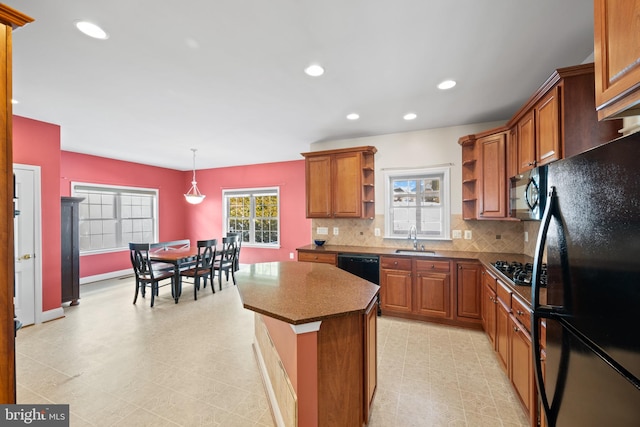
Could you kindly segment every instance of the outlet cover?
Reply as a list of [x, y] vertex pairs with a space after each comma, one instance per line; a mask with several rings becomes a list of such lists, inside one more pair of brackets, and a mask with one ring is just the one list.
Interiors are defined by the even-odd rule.
[[328, 227], [317, 227], [317, 234], [322, 235], [328, 235]]
[[460, 239], [462, 238], [462, 234], [461, 230], [454, 230], [453, 229], [452, 234], [453, 239]]
[[338, 235], [339, 233], [339, 228], [337, 227], [333, 227], [333, 235]]
[[381, 235], [381, 231], [380, 228], [375, 228], [374, 231], [374, 235], [378, 237]]
[[290, 252], [290, 259], [294, 259], [294, 253], [292, 252]]
[[470, 230], [465, 230], [464, 233], [464, 239], [471, 240], [472, 238], [472, 231]]
[[527, 242], [529, 241], [529, 238], [528, 231], [525, 231], [524, 234], [524, 241]]

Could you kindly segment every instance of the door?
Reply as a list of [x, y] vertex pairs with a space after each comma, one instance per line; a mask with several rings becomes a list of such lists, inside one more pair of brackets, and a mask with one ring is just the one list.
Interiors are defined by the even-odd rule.
[[416, 312], [427, 316], [451, 319], [451, 309], [450, 298], [451, 294], [450, 287], [450, 275], [445, 273], [435, 273], [418, 271], [416, 282]]
[[361, 202], [362, 196], [361, 176], [362, 172], [361, 163], [361, 153], [342, 153], [334, 155], [333, 162], [332, 178], [333, 186], [333, 213], [334, 217], [352, 217], [357, 218], [361, 216], [361, 212], [362, 206]]
[[39, 190], [40, 176], [40, 168], [36, 166], [14, 165], [15, 183], [15, 207], [18, 214], [14, 218], [15, 287], [15, 313], [17, 318], [24, 326], [36, 323], [36, 319], [40, 317], [41, 308], [40, 261], [40, 257], [35, 255], [40, 252], [36, 249], [39, 245], [39, 234], [37, 230], [40, 194]]
[[479, 140], [481, 152], [481, 165], [482, 169], [481, 184], [481, 191], [479, 195], [479, 215], [484, 218], [505, 218], [507, 215], [506, 200], [506, 148], [505, 133], [502, 132], [498, 134], [485, 137]]

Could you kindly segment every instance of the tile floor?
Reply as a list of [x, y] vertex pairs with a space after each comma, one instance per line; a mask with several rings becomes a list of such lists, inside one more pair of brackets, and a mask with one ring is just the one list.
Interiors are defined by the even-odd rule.
[[[134, 280], [130, 277], [82, 285], [80, 306], [65, 307], [65, 318], [20, 329], [16, 342], [17, 403], [70, 403], [71, 426], [274, 426], [252, 349], [253, 313], [242, 308], [236, 287], [227, 284], [213, 295], [208, 287], [194, 302], [191, 285], [185, 285], [180, 304], [174, 305], [168, 288], [162, 288], [153, 310], [148, 305], [149, 296], [133, 305]], [[483, 333], [438, 325], [383, 317], [379, 319], [379, 378], [370, 427], [447, 426], [527, 426], [527, 420]]]

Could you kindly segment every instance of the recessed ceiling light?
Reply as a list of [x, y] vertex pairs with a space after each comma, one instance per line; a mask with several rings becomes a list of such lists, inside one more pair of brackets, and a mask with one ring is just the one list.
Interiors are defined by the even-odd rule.
[[109, 38], [108, 34], [101, 28], [97, 25], [90, 22], [84, 21], [79, 21], [75, 23], [78, 30], [90, 37], [103, 40]]
[[358, 120], [360, 116], [356, 113], [351, 113], [346, 116], [346, 118], [349, 120]]
[[305, 68], [305, 73], [310, 76], [315, 77], [316, 77], [320, 76], [324, 74], [324, 68], [317, 64], [313, 64]]
[[445, 90], [453, 88], [456, 84], [456, 81], [452, 80], [445, 80], [443, 81], [437, 85], [438, 89]]
[[403, 116], [404, 120], [410, 121], [408, 120], [413, 120], [418, 117], [417, 116], [415, 113], [408, 113]]

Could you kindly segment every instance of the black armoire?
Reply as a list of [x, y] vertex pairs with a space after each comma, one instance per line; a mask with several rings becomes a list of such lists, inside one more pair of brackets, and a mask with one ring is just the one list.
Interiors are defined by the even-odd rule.
[[71, 306], [79, 304], [80, 293], [79, 290], [79, 203], [85, 198], [71, 197], [61, 197], [61, 289], [62, 303], [69, 302]]

